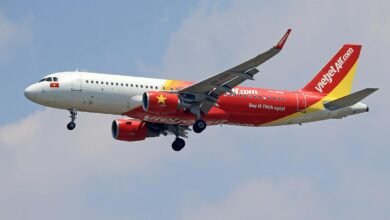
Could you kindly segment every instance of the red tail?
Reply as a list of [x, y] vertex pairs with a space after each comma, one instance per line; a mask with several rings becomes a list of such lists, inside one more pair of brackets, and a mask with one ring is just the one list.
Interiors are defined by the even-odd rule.
[[356, 68], [356, 64], [360, 54], [361, 49], [361, 45], [350, 45], [348, 44], [343, 46], [333, 58], [328, 62], [326, 66], [321, 69], [319, 73], [315, 76], [313, 80], [308, 83], [302, 90], [307, 91], [319, 92], [322, 93], [327, 94], [338, 88], [336, 96], [340, 96], [349, 94], [352, 86], [352, 82], [355, 72]]

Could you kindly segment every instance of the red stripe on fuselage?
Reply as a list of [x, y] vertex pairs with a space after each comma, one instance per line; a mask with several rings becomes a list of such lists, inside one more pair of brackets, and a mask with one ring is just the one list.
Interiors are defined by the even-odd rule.
[[[322, 99], [324, 96], [319, 93], [291, 91], [272, 90], [255, 88], [241, 87], [234, 87], [234, 95], [226, 94], [219, 97], [218, 104], [219, 107], [213, 107], [202, 119], [206, 121], [209, 125], [218, 124], [232, 124], [252, 126], [259, 126], [285, 117], [295, 113], [301, 111]], [[158, 123], [189, 125], [194, 123], [195, 119], [194, 115], [188, 111], [180, 110], [176, 113], [170, 114], [154, 114], [145, 112], [141, 106], [124, 114], [127, 116], [141, 120]]]

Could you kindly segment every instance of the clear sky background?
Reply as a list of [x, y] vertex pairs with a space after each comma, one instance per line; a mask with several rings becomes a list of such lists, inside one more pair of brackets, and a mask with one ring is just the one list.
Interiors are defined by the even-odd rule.
[[[247, 219], [388, 219], [390, 215], [390, 153], [388, 137], [390, 124], [388, 96], [390, 36], [390, 2], [386, 0], [361, 1], [311, 0], [289, 1], [227, 0], [205, 1], [0, 1], [0, 98], [2, 102], [0, 121], [0, 219]], [[296, 89], [304, 86], [344, 43], [358, 43], [363, 45], [353, 90], [379, 86], [379, 91], [364, 101], [371, 106], [369, 113], [346, 118], [296, 126], [268, 128], [248, 128], [229, 126], [210, 127], [202, 134], [191, 134], [185, 149], [179, 153], [171, 151], [172, 136], [150, 139], [143, 142], [129, 143], [113, 140], [110, 131], [111, 121], [122, 116], [79, 113], [76, 131], [67, 132], [68, 112], [50, 109], [29, 102], [23, 95], [24, 88], [49, 73], [77, 69], [140, 76], [192, 80], [197, 81], [231, 67], [273, 46], [288, 28], [292, 28], [293, 32], [284, 49], [278, 56], [261, 66], [255, 81], [244, 85], [285, 89]]]

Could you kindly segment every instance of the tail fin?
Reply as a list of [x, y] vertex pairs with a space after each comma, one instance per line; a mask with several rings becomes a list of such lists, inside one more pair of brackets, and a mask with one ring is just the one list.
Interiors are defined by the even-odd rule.
[[302, 90], [305, 91], [317, 92], [325, 94], [331, 94], [334, 98], [339, 98], [350, 94], [352, 87], [352, 82], [356, 71], [357, 63], [360, 53], [361, 49], [361, 45], [355, 45], [345, 44], [338, 52], [320, 71]]

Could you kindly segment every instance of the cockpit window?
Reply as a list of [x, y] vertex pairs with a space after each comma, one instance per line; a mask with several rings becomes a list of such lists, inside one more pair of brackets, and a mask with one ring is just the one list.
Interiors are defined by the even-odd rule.
[[53, 82], [58, 82], [58, 78], [56, 77], [48, 77], [44, 78], [38, 81], [41, 82], [46, 81], [50, 82], [55, 81]]

